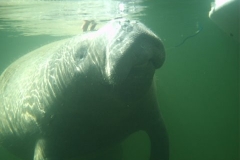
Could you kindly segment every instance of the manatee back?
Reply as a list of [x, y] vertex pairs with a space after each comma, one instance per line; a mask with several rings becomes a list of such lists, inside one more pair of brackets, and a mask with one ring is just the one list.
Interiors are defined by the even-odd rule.
[[[14, 62], [7, 68], [5, 70], [0, 77], [0, 142], [7, 139], [10, 137], [16, 140], [17, 138], [23, 139], [30, 134], [36, 133], [40, 133], [40, 129], [38, 125], [38, 119], [41, 119], [46, 111], [46, 107], [51, 103], [49, 96], [51, 96], [50, 88], [47, 85], [49, 81], [49, 70], [52, 66], [51, 62], [53, 62], [54, 57], [58, 56], [56, 51], [60, 49], [69, 39], [55, 42], [42, 47], [27, 54], [20, 58]], [[40, 97], [45, 94], [47, 94], [43, 97]]]
[[66, 43], [66, 39], [59, 41], [48, 44], [33, 51], [21, 57], [8, 66], [0, 76], [0, 93], [3, 93], [6, 89], [7, 84], [12, 82], [9, 82], [14, 79], [14, 76], [18, 76], [17, 73], [27, 72], [27, 67], [30, 70], [34, 71], [34, 69], [29, 67], [33, 67], [35, 66], [39, 63], [42, 63], [48, 59], [50, 59], [56, 49], [60, 47], [65, 41]]

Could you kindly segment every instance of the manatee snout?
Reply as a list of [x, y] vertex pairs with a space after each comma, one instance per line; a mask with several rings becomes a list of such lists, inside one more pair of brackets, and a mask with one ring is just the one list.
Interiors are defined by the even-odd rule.
[[144, 25], [137, 21], [133, 21], [122, 19], [117, 19], [109, 23], [104, 27], [98, 31], [102, 37], [104, 37], [106, 44], [106, 63], [105, 69], [106, 77], [108, 77], [109, 81], [116, 84], [124, 81], [129, 74], [132, 68], [139, 68], [146, 69], [144, 68], [152, 64], [153, 69], [157, 69], [161, 67], [165, 59], [165, 54], [164, 47], [160, 39], [149, 29]]
[[151, 37], [151, 35], [141, 35], [136, 39], [134, 44], [131, 47], [132, 51], [131, 51], [134, 55], [135, 59], [134, 60], [133, 67], [143, 67], [149, 64], [153, 65], [154, 69], [157, 69], [161, 67], [164, 61], [165, 57], [164, 47], [163, 47], [162, 43], [159, 39], [155, 39], [155, 37]]

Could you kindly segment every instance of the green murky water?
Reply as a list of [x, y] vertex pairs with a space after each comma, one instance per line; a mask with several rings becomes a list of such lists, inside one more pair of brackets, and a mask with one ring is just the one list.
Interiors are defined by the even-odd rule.
[[[99, 27], [110, 19], [117, 16], [124, 16], [128, 15], [131, 19], [138, 19], [154, 31], [163, 40], [166, 50], [167, 57], [164, 65], [155, 75], [158, 97], [162, 113], [169, 133], [170, 141], [170, 160], [239, 160], [239, 72], [239, 43], [226, 34], [211, 21], [208, 16], [211, 6], [211, 0], [184, 0], [180, 1], [176, 0], [169, 1], [159, 0], [145, 1], [140, 4], [132, 0], [129, 4], [128, 11], [121, 11], [125, 13], [119, 13], [119, 1], [100, 1], [94, 6], [90, 3], [78, 4], [85, 1], [73, 1], [64, 5], [62, 4], [66, 2], [41, 2], [41, 5], [32, 4], [24, 5], [18, 3], [10, 5], [0, 2], [0, 72], [2, 72], [8, 65], [21, 56], [30, 51], [50, 42], [75, 34], [80, 30], [82, 20], [88, 18], [97, 20]], [[141, 132], [127, 139], [123, 144], [124, 156], [124, 160], [147, 160], [149, 155], [149, 141], [145, 134]], [[0, 160], [20, 160], [1, 148], [0, 149]], [[98, 12], [98, 8], [103, 4], [105, 12]], [[199, 30], [201, 31], [197, 35], [192, 36]], [[82, 7], [75, 7], [78, 5]]]

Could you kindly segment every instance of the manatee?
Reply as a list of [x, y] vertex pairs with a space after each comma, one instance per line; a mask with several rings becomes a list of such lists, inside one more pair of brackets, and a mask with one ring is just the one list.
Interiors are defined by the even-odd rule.
[[0, 81], [0, 145], [24, 160], [65, 160], [84, 155], [90, 155], [99, 150], [117, 145], [133, 133], [139, 131], [144, 131], [148, 136], [151, 144], [150, 155], [150, 160], [169, 160], [169, 152], [168, 137], [164, 121], [160, 112], [154, 85], [154, 76], [155, 70], [161, 67], [165, 58], [165, 53], [163, 44], [158, 36], [157, 36], [141, 22], [124, 19], [116, 19], [109, 22], [97, 31], [91, 31], [49, 44], [39, 48], [23, 56], [14, 62], [1, 74]]

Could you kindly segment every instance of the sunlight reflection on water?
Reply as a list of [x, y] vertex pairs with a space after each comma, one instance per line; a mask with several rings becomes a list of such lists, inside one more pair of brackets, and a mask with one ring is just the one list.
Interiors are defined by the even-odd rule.
[[0, 29], [8, 30], [9, 29], [13, 29], [19, 32], [24, 36], [37, 35], [65, 36], [77, 34], [81, 32], [81, 27], [84, 20], [93, 20], [97, 22], [97, 29], [105, 23], [105, 22], [117, 17], [127, 17], [131, 19], [138, 19], [138, 17], [143, 16], [143, 12], [146, 7], [141, 5], [142, 0], [121, 0], [123, 1], [115, 0], [92, 0], [58, 1], [41, 1], [27, 0], [23, 1], [16, 0], [14, 1], [0, 0]]

